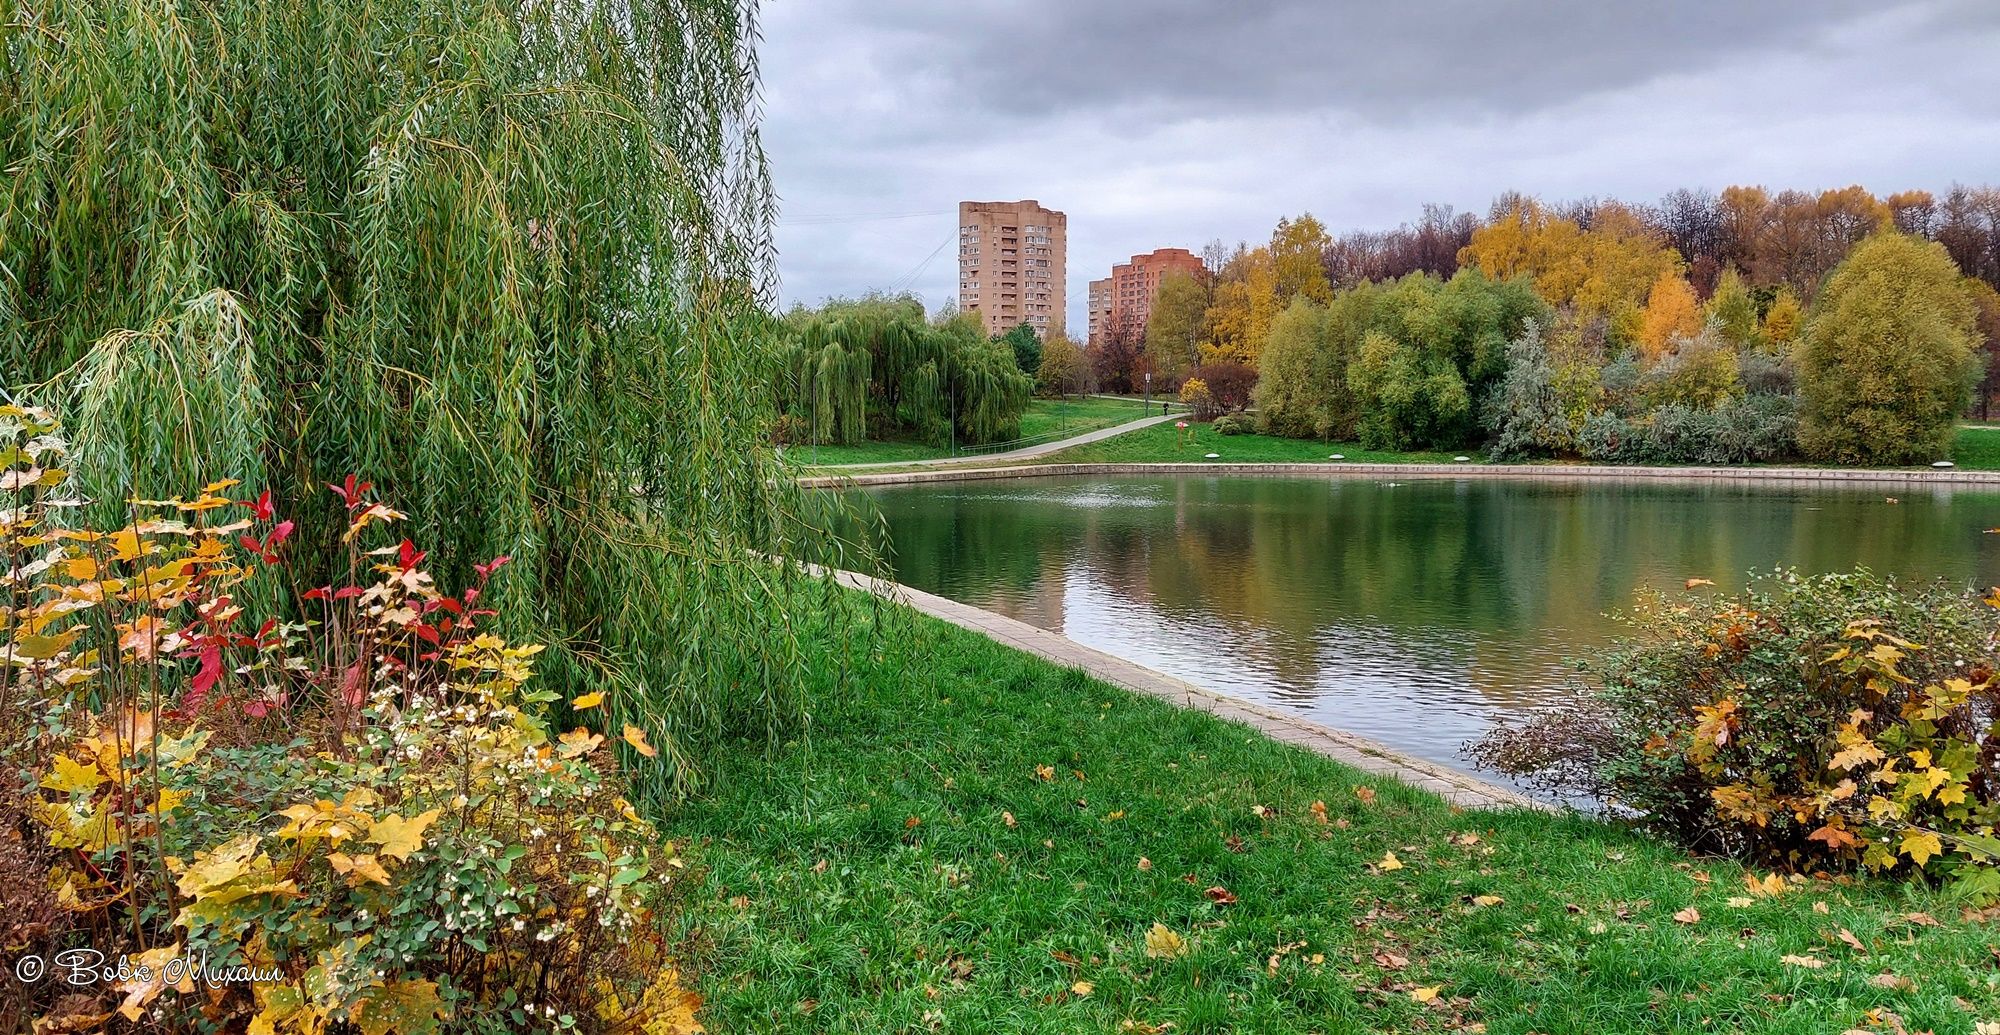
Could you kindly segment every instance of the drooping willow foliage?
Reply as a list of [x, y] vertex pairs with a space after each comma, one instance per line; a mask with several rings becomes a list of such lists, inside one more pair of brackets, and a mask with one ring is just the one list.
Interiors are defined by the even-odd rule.
[[[296, 542], [332, 542], [333, 503], [322, 485], [357, 473], [412, 519], [409, 537], [431, 548], [440, 583], [466, 584], [472, 562], [510, 555], [491, 589], [501, 614], [530, 616], [506, 633], [549, 641], [542, 676], [571, 695], [607, 689], [614, 723], [640, 725], [663, 750], [641, 792], [668, 795], [699, 778], [699, 751], [734, 730], [777, 731], [802, 718], [801, 678], [811, 659], [792, 630], [805, 587], [768, 554], [827, 556], [825, 504], [790, 487], [762, 442], [774, 414], [763, 381], [772, 195], [757, 134], [754, 0], [538, 0], [529, 4], [423, 0], [0, 0], [0, 373], [11, 392], [60, 409], [72, 431], [87, 495], [116, 510], [127, 497], [185, 494], [218, 477], [240, 477], [251, 494], [268, 487], [302, 526]], [[342, 577], [346, 558], [324, 555], [298, 569], [318, 583]]]
[[815, 311], [798, 310], [786, 317], [776, 383], [779, 408], [799, 430], [799, 441], [850, 445], [868, 437], [911, 432], [935, 446], [979, 444], [1016, 437], [1022, 414], [1035, 389], [1033, 379], [1018, 368], [1010, 348], [985, 339], [976, 320], [963, 317], [930, 324], [916, 299], [902, 298], [835, 302]]

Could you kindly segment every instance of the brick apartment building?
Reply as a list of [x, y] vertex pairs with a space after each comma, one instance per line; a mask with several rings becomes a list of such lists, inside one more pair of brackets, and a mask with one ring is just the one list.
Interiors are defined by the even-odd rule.
[[1142, 335], [1162, 278], [1169, 273], [1178, 272], [1199, 276], [1205, 274], [1206, 268], [1200, 257], [1183, 248], [1161, 248], [1149, 253], [1132, 256], [1128, 263], [1113, 266], [1111, 277], [1090, 282], [1090, 346], [1100, 345], [1114, 327], [1123, 327]]
[[1019, 324], [1028, 323], [1042, 339], [1062, 331], [1066, 302], [1066, 215], [1031, 200], [1012, 202], [960, 202], [959, 207], [959, 308], [979, 313], [988, 335], [999, 335]]

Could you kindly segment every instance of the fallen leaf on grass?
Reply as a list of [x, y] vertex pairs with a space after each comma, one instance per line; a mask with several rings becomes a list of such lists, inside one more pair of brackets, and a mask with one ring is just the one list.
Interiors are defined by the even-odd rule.
[[1316, 800], [1309, 809], [1318, 824], [1327, 826], [1330, 822], [1327, 808], [1323, 800]]
[[912, 815], [906, 818], [905, 825], [906, 829], [913, 829], [920, 825], [921, 821], [918, 816]]
[[811, 871], [816, 874], [822, 874], [828, 869], [828, 860], [822, 859], [815, 863]]
[[1236, 904], [1239, 898], [1223, 886], [1217, 885], [1205, 889], [1204, 894], [1210, 901], [1223, 906]]
[[1733, 908], [1746, 908], [1754, 905], [1754, 899], [1747, 896], [1734, 896], [1727, 899], [1727, 905]]
[[1371, 788], [1363, 785], [1356, 785], [1354, 788], [1354, 795], [1364, 805], [1371, 804], [1376, 800], [1377, 792]]
[[1862, 942], [1849, 929], [1843, 928], [1837, 932], [1838, 939], [1855, 951], [1866, 956], [1869, 952]]
[[1161, 923], [1155, 922], [1145, 935], [1145, 953], [1148, 957], [1168, 959], [1178, 958], [1188, 953], [1185, 939]]
[[1787, 965], [1810, 969], [1818, 969], [1823, 968], [1827, 965], [1825, 961], [1814, 957], [1791, 954], [1781, 956], [1781, 962]]
[[1132, 1019], [1125, 1019], [1120, 1026], [1120, 1031], [1129, 1035], [1163, 1035], [1175, 1028], [1174, 1022], [1163, 1022], [1157, 1025]]
[[1421, 1003], [1428, 1003], [1437, 999], [1441, 991], [1441, 986], [1426, 986], [1413, 989], [1410, 993], [1412, 1000]]
[[1817, 914], [1825, 915], [1830, 913], [1830, 909], [1827, 903], [1823, 901], [1816, 901], [1813, 905], [1813, 911]]
[[1789, 889], [1782, 875], [1773, 873], [1761, 879], [1750, 873], [1746, 873], [1745, 878], [1746, 885], [1754, 896], [1763, 897], [1778, 897]]
[[1272, 810], [1261, 804], [1253, 804], [1251, 808], [1252, 813], [1260, 819], [1270, 819], [1275, 817], [1276, 813]]
[[1924, 912], [1915, 912], [1902, 915], [1901, 919], [1906, 922], [1917, 926], [1938, 927], [1943, 925], [1934, 917]]
[[1674, 913], [1673, 918], [1678, 923], [1691, 925], [1699, 922], [1701, 918], [1699, 911], [1691, 906]]
[[1916, 983], [1911, 979], [1903, 976], [1890, 973], [1883, 973], [1872, 976], [1869, 980], [1869, 984], [1875, 987], [1898, 991], [1916, 991]]
[[1149, 858], [1141, 856], [1137, 864], [1137, 869], [1141, 871], [1149, 871], [1153, 868], [1153, 864]]
[[1975, 1022], [1974, 1035], [2000, 1035], [2000, 1022], [1982, 1022]]
[[1104, 821], [1111, 822], [1123, 819], [1126, 814], [1124, 810], [1115, 810], [1105, 815]]
[[1490, 907], [1504, 903], [1505, 899], [1498, 895], [1487, 894], [1470, 897], [1470, 902], [1476, 908]]
[[1248, 851], [1246, 844], [1240, 836], [1232, 835], [1225, 840], [1225, 844], [1229, 851], [1240, 854]]
[[1401, 970], [1409, 964], [1407, 958], [1392, 952], [1384, 950], [1373, 953], [1373, 960], [1384, 969], [1391, 970]]
[[1385, 872], [1403, 869], [1404, 865], [1397, 857], [1393, 851], [1389, 851], [1375, 866], [1378, 871]]
[[1267, 973], [1275, 978], [1281, 960], [1295, 951], [1306, 946], [1308, 942], [1302, 941], [1297, 941], [1278, 946], [1267, 959]]
[[1036, 777], [1045, 782], [1053, 780], [1055, 774], [1054, 767], [1047, 765], [1038, 765], [1035, 769], [1035, 773]]
[[1003, 811], [1002, 818], [1004, 825], [1010, 828], [1014, 828], [1018, 826], [1016, 817], [1009, 811]]
[[1085, 981], [1075, 981], [1070, 988], [1070, 991], [1078, 997], [1087, 997], [1091, 995], [1094, 990], [1094, 986], [1091, 982]]

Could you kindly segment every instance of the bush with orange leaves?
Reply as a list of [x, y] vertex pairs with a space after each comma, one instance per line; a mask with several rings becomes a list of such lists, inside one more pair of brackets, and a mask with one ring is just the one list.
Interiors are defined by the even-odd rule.
[[[0, 723], [1, 827], [0, 880], [47, 889], [4, 922], [10, 957], [46, 960], [47, 979], [11, 985], [0, 1032], [92, 1030], [119, 1017], [164, 1031], [428, 1033], [542, 1030], [670, 1033], [699, 1030], [664, 941], [680, 861], [622, 796], [617, 751], [651, 753], [642, 733], [601, 731], [601, 701], [570, 702], [585, 724], [556, 736], [539, 715], [550, 696], [531, 686], [537, 645], [509, 643], [489, 632], [478, 585], [453, 595], [433, 585], [416, 545], [384, 535], [402, 517], [355, 478], [333, 488], [347, 509], [348, 580], [307, 593], [296, 615], [256, 619], [239, 601], [267, 596], [256, 580], [283, 560], [292, 525], [278, 517], [269, 494], [236, 501], [223, 480], [189, 500], [132, 500], [132, 522], [114, 530], [64, 528], [64, 442], [48, 413], [0, 406], [0, 625]], [[75, 963], [95, 960], [115, 973], [78, 982]], [[505, 558], [478, 567], [480, 584]]]
[[1996, 679], [1996, 644], [2000, 638], [2000, 591], [1983, 599], [1942, 583], [1913, 589], [1863, 573], [1808, 576], [1780, 571], [1755, 581], [1739, 596], [1715, 595], [1693, 579], [1686, 595], [1645, 597], [1626, 619], [1634, 634], [1599, 664], [1569, 706], [1491, 735], [1473, 751], [1485, 764], [1562, 790], [1590, 795], [1691, 846], [1804, 870], [1856, 868], [1947, 882], [1973, 900], [2000, 899], [2000, 679]]

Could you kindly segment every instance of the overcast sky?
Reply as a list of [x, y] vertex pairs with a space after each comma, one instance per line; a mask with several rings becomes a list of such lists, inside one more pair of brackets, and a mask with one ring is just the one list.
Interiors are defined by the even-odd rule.
[[1860, 183], [1875, 191], [2000, 181], [2000, 0], [1216, 0], [765, 0], [762, 49], [766, 139], [780, 198], [780, 294], [784, 303], [908, 288], [934, 308], [956, 295], [956, 202], [1032, 198], [1068, 214], [1068, 323], [1081, 336], [1086, 282], [1136, 251], [1266, 238], [1278, 217], [1310, 210], [1334, 231], [1387, 228], [1415, 218], [1426, 200], [1483, 213], [1494, 195], [1513, 188], [1554, 200], [1594, 195], [1649, 201], [1680, 185], [1717, 190], [1734, 182], [1817, 189]]

